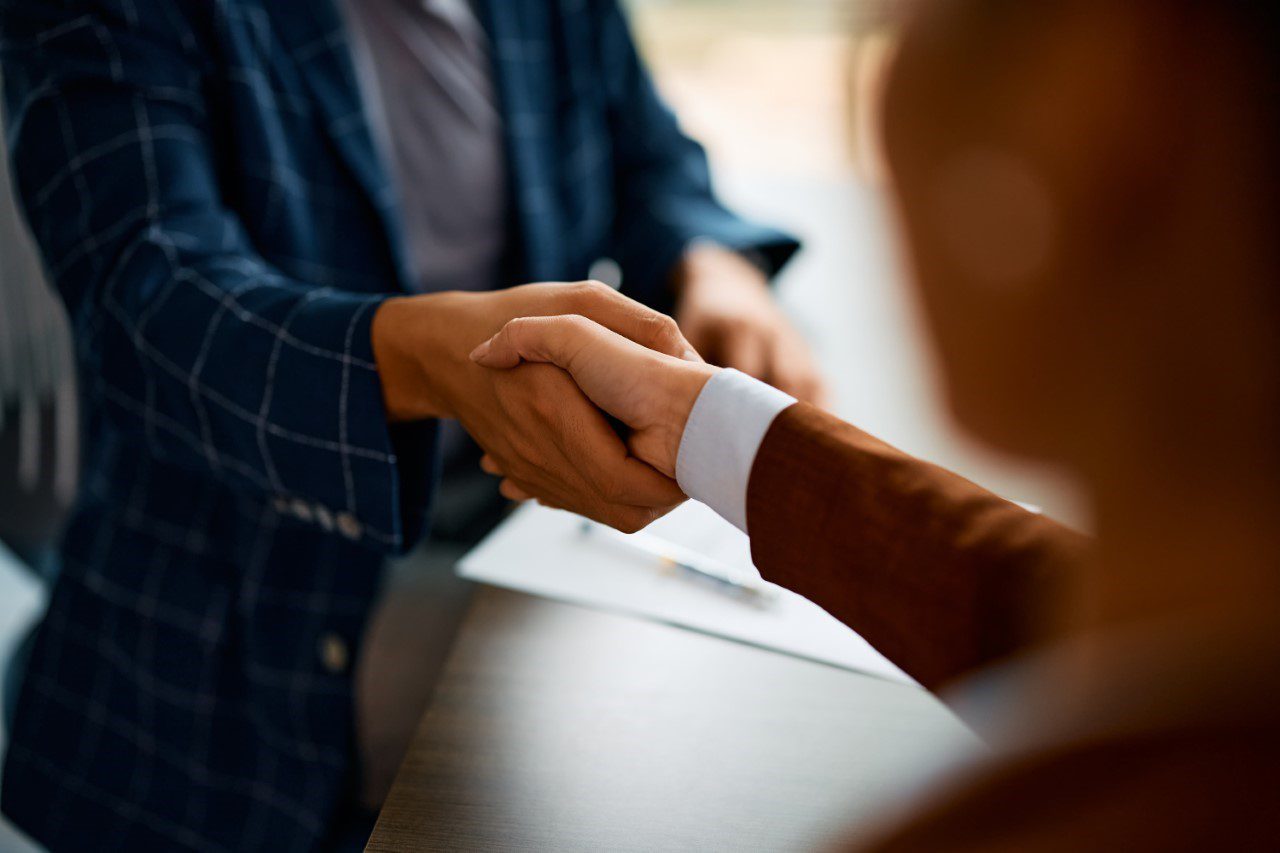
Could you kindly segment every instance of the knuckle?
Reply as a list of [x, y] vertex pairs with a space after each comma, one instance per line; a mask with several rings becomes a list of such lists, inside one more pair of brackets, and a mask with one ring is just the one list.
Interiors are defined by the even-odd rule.
[[621, 532], [629, 534], [638, 532], [645, 526], [637, 512], [630, 510], [622, 510], [613, 513], [610, 525]]
[[540, 395], [533, 398], [531, 402], [531, 408], [534, 414], [544, 422], [549, 421], [557, 414], [558, 406], [548, 395]]
[[586, 332], [589, 328], [592, 322], [589, 318], [580, 313], [572, 313], [556, 319], [556, 323], [560, 325], [564, 330], [578, 334]]
[[672, 317], [659, 313], [656, 317], [657, 331], [657, 336], [659, 340], [673, 350], [682, 349], [685, 342], [678, 324]]
[[507, 322], [499, 333], [497, 344], [518, 349], [527, 336], [528, 328], [527, 318], [514, 318]]
[[500, 463], [503, 470], [509, 473], [520, 473], [525, 467], [523, 463], [534, 456], [534, 448], [532, 442], [522, 433], [518, 432], [509, 439], [509, 448], [510, 458]]
[[629, 498], [630, 492], [626, 480], [627, 471], [619, 464], [612, 462], [601, 462], [593, 464], [584, 472], [588, 481], [599, 496], [604, 500], [615, 505], [626, 505], [630, 503]]
[[600, 495], [605, 501], [612, 503], [621, 503], [626, 496], [625, 490], [615, 477], [606, 476], [598, 479], [597, 489]]
[[[557, 394], [550, 393], [548, 388], [548, 393], [534, 394], [529, 401], [529, 412], [542, 424], [549, 424], [558, 419], [560, 405], [557, 401]], [[521, 437], [521, 446], [532, 452], [536, 443], [530, 437]]]
[[627, 532], [634, 533], [643, 530], [663, 514], [661, 511], [645, 508], [628, 508], [625, 512], [626, 518], [625, 522], [628, 528]]
[[581, 281], [570, 286], [570, 294], [576, 304], [583, 306], [589, 306], [597, 303], [613, 292], [611, 288], [598, 281]]

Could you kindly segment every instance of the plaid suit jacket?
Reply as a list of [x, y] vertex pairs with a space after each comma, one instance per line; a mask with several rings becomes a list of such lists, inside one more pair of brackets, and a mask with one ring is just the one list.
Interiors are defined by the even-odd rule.
[[[62, 568], [24, 680], [3, 778], [4, 813], [50, 849], [312, 849], [325, 840], [353, 765], [351, 672], [385, 559], [419, 538], [433, 485], [434, 425], [389, 429], [370, 343], [370, 320], [381, 301], [407, 285], [396, 209], [362, 112], [342, 21], [329, 0], [0, 0], [0, 33], [11, 153], [19, 198], [74, 326], [85, 417], [83, 489], [62, 545]], [[699, 236], [766, 251], [779, 265], [794, 247], [785, 236], [732, 217], [712, 196], [703, 152], [682, 134], [651, 88], [615, 0], [490, 0], [484, 6], [506, 118], [517, 241], [512, 280], [573, 280], [602, 255], [619, 261], [634, 296], [660, 303], [663, 278], [688, 241]]]

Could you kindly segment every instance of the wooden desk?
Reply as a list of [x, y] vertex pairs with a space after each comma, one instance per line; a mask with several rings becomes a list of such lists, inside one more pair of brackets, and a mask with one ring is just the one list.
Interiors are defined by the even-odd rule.
[[492, 588], [479, 590], [440, 683], [372, 836], [368, 850], [740, 851], [813, 849], [872, 812], [895, 772], [963, 742], [970, 736], [940, 705], [923, 691], [657, 624], [601, 613]]

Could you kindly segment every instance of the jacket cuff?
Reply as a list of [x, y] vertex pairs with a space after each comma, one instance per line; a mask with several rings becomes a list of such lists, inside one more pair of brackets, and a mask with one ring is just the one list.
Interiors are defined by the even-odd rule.
[[[296, 421], [294, 434], [281, 438], [265, 437], [264, 459], [277, 489], [271, 504], [288, 517], [376, 550], [399, 553], [411, 547], [422, 534], [436, 475], [436, 421], [394, 426], [388, 422], [371, 339], [372, 319], [385, 297], [334, 293], [312, 302], [290, 325], [290, 332], [301, 341], [326, 341], [328, 348], [287, 347], [281, 351], [279, 374], [310, 377], [309, 382], [277, 383], [267, 418], [288, 428], [290, 419]], [[300, 363], [306, 359], [318, 362], [309, 366]], [[298, 435], [312, 437], [301, 444]]]
[[685, 427], [677, 455], [676, 476], [678, 484], [690, 497], [704, 503], [742, 531], [747, 532], [747, 491], [753, 464], [764, 437], [777, 416], [796, 402], [793, 397], [735, 370], [725, 369], [716, 373], [704, 386], [695, 403]]

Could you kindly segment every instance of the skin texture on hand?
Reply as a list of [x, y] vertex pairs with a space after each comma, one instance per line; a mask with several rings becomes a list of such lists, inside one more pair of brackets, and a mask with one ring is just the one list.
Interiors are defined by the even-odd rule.
[[646, 525], [685, 500], [674, 480], [634, 456], [605, 418], [564, 371], [549, 365], [530, 365], [514, 371], [492, 371], [475, 364], [467, 355], [514, 317], [575, 313], [593, 317], [602, 325], [673, 357], [697, 358], [672, 321], [598, 283], [532, 285], [491, 293], [446, 293], [390, 299], [380, 308], [373, 321], [373, 343], [389, 420], [404, 421], [441, 417], [458, 419], [509, 479], [502, 491], [515, 500], [527, 493], [620, 529], [635, 530]]
[[808, 345], [775, 302], [763, 273], [738, 253], [710, 244], [695, 244], [685, 253], [673, 276], [678, 299], [675, 314], [681, 329], [694, 348], [711, 363], [740, 370], [802, 400], [824, 406], [829, 402], [829, 392]]
[[[703, 387], [718, 369], [704, 363], [678, 359], [645, 347], [614, 333], [582, 315], [517, 319], [507, 323], [499, 333], [476, 349], [471, 358], [485, 367], [518, 372], [529, 369], [527, 362], [548, 363], [565, 370], [590, 401], [631, 428], [628, 445], [636, 456], [670, 478], [674, 476], [680, 441], [693, 407]], [[485, 466], [492, 473], [509, 473], [492, 459]], [[543, 500], [544, 494], [528, 492]]]

